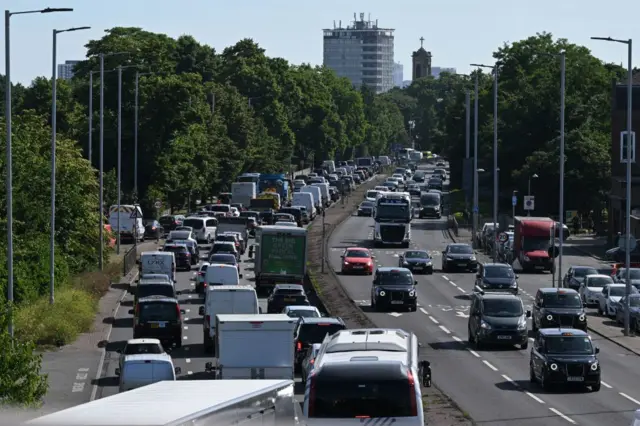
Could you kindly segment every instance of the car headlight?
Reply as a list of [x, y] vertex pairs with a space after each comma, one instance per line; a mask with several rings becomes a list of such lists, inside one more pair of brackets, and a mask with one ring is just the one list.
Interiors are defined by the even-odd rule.
[[470, 259], [470, 261], [476, 261], [477, 260], [475, 256], [471, 256]]
[[414, 297], [415, 295], [415, 290], [410, 290], [408, 294], [409, 294], [410, 297]]
[[553, 315], [550, 314], [546, 316], [546, 319], [549, 321], [553, 320]]
[[447, 256], [446, 259], [447, 260], [452, 261], [455, 260], [451, 257]]
[[378, 294], [383, 297], [387, 294], [386, 293], [384, 290], [380, 290]]
[[349, 262], [345, 261], [344, 260], [344, 265], [349, 265]]
[[491, 325], [488, 323], [484, 321], [481, 321], [481, 328], [486, 329], [491, 329]]
[[554, 363], [550, 364], [549, 368], [553, 371], [557, 371], [558, 369], [558, 365]]
[[586, 320], [586, 316], [584, 314], [580, 314], [579, 318], [578, 316], [579, 322], [580, 320], [582, 322]]
[[404, 261], [403, 260], [403, 265], [406, 266], [410, 265], [409, 264], [408, 262]]
[[527, 324], [526, 317], [522, 317], [518, 324], [518, 330], [524, 330], [527, 328]]
[[590, 367], [592, 371], [594, 371], [598, 370], [599, 366], [598, 362], [593, 362], [595, 363], [592, 363]]
[[510, 286], [512, 288], [516, 288], [517, 286], [517, 281], [516, 283], [515, 281], [511, 283]]
[[530, 261], [530, 259], [527, 255], [523, 255], [523, 260], [526, 261]]

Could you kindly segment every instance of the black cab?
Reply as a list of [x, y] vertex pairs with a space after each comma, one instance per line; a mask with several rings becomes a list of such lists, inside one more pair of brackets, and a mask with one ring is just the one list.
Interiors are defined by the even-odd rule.
[[492, 291], [507, 292], [517, 295], [519, 290], [517, 279], [518, 279], [518, 275], [515, 274], [511, 265], [500, 263], [485, 263], [479, 265], [476, 276], [475, 291], [481, 291], [488, 292]]
[[399, 307], [407, 308], [410, 311], [416, 311], [417, 307], [417, 302], [416, 289], [417, 281], [415, 281], [412, 273], [409, 269], [396, 267], [380, 267], [376, 269], [371, 292], [371, 306], [377, 311]]
[[562, 327], [579, 329], [587, 331], [587, 318], [582, 301], [578, 292], [572, 289], [562, 288], [542, 288], [538, 290], [534, 300], [533, 309], [532, 327], [533, 331], [537, 331], [538, 329]]
[[186, 312], [181, 309], [178, 300], [174, 298], [162, 296], [147, 296], [149, 297], [139, 298], [135, 308], [128, 312], [134, 316], [133, 335], [133, 339], [144, 338], [155, 338], [159, 340], [168, 347], [173, 346], [177, 348], [182, 347], [183, 334], [182, 315]]
[[581, 330], [566, 328], [540, 329], [535, 338], [530, 358], [530, 382], [539, 383], [543, 389], [548, 390], [555, 385], [570, 384], [590, 387], [593, 392], [599, 391], [601, 386], [601, 370], [598, 358], [599, 348], [594, 346], [590, 337], [587, 333]]
[[528, 349], [528, 334], [527, 319], [531, 317], [531, 311], [525, 311], [521, 298], [509, 293], [472, 293], [471, 300], [470, 313], [468, 321], [468, 342], [475, 344], [478, 348], [489, 344], [510, 346], [519, 345], [521, 349]]
[[302, 285], [296, 284], [276, 284], [268, 298], [267, 303], [267, 313], [280, 313], [286, 306], [295, 305], [305, 305], [309, 307], [310, 303]]
[[300, 368], [307, 349], [314, 344], [318, 343], [322, 343], [327, 334], [332, 335], [337, 332], [347, 328], [343, 320], [338, 317], [324, 317], [320, 318], [300, 317], [294, 334], [295, 356], [295, 367], [297, 372]]

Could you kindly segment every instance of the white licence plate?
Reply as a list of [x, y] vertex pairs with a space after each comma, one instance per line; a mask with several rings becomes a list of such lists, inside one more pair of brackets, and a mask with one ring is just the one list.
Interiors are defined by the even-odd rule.
[[544, 266], [538, 266], [540, 265], [536, 266], [535, 265], [535, 269], [544, 269]]
[[419, 266], [415, 266], [414, 269], [417, 270], [421, 270], [425, 267]]
[[353, 267], [355, 268], [353, 269], [363, 269], [363, 266], [359, 265], [357, 265]]
[[513, 337], [509, 335], [502, 335], [497, 337], [500, 340], [509, 340]]
[[580, 382], [584, 381], [584, 377], [575, 377], [569, 376], [568, 378], [567, 376], [567, 381], [570, 382]]
[[392, 303], [390, 304], [403, 304], [403, 301], [399, 301], [395, 300], [390, 302]]

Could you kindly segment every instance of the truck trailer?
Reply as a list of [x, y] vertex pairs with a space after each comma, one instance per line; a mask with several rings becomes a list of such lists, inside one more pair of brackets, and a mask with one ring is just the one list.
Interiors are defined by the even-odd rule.
[[303, 228], [268, 225], [259, 227], [256, 232], [255, 245], [255, 278], [256, 290], [267, 287], [272, 287], [276, 284], [303, 284], [306, 273], [307, 251], [307, 230]]

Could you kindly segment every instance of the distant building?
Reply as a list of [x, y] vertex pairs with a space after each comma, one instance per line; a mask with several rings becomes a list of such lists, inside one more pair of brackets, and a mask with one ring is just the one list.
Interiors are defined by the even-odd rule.
[[63, 64], [58, 64], [57, 74], [58, 72], [58, 78], [66, 80], [70, 80], [74, 74], [74, 70], [76, 65], [82, 61], [76, 60], [68, 60]]
[[394, 87], [403, 87], [403, 80], [404, 76], [403, 71], [404, 66], [400, 63], [394, 63], [393, 73], [393, 77]]
[[436, 78], [438, 78], [440, 74], [440, 73], [445, 72], [454, 74], [457, 73], [456, 68], [448, 67], [437, 67], [433, 66], [431, 71], [431, 75]]
[[426, 51], [423, 46], [424, 38], [422, 37], [420, 38], [421, 46], [417, 51], [413, 52], [412, 57], [412, 80], [416, 81], [415, 80], [431, 75], [431, 52]]
[[334, 25], [334, 29], [323, 29], [324, 48], [323, 57], [323, 65], [335, 71], [338, 76], [348, 78], [354, 86], [366, 85], [380, 94], [389, 90], [394, 86], [394, 29], [379, 28], [377, 21], [365, 20], [365, 14], [361, 12], [358, 21], [354, 12], [353, 25], [342, 27], [341, 20], [338, 26]]
[[411, 85], [412, 81], [413, 80], [404, 80], [402, 83], [402, 88], [405, 88]]

